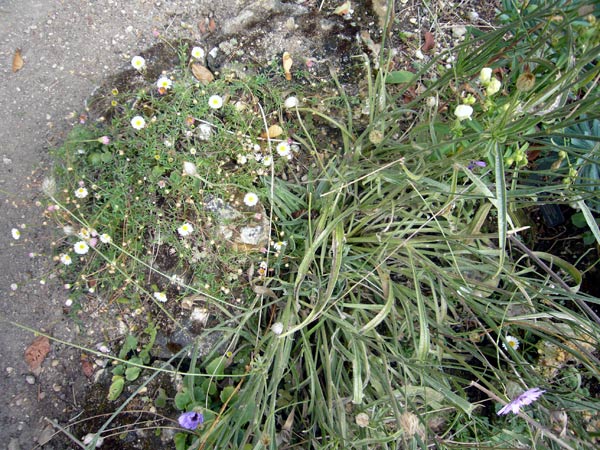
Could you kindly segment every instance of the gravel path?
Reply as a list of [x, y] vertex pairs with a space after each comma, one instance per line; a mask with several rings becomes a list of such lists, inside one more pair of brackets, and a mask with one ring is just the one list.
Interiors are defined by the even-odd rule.
[[[0, 71], [4, 80], [0, 94], [0, 245], [0, 375], [0, 448], [29, 449], [51, 438], [52, 431], [44, 417], [64, 420], [63, 411], [74, 409], [87, 382], [81, 371], [78, 353], [69, 347], [54, 343], [38, 375], [32, 375], [23, 359], [24, 351], [35, 335], [5, 322], [12, 321], [49, 332], [54, 336], [71, 341], [77, 336], [72, 324], [63, 317], [62, 308], [68, 294], [51, 275], [52, 262], [51, 255], [52, 227], [44, 224], [40, 184], [49, 163], [48, 149], [61, 142], [73, 121], [73, 114], [82, 110], [86, 98], [103, 79], [128, 65], [132, 55], [157, 42], [156, 33], [172, 38], [178, 36], [197, 38], [191, 25], [208, 12], [205, 1], [183, 0], [160, 1], [140, 0], [0, 0]], [[22, 69], [12, 72], [13, 55], [17, 47], [21, 49], [24, 61]], [[10, 234], [13, 227], [21, 230], [20, 240], [14, 240]], [[42, 448], [65, 448], [54, 439]], [[226, 12], [228, 0], [220, 7]]]

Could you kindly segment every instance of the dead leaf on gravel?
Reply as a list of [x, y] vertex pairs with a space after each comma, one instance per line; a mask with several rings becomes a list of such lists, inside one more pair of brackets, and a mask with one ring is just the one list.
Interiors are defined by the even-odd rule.
[[278, 298], [276, 294], [269, 288], [262, 286], [253, 286], [252, 288], [255, 293], [259, 295], [266, 296], [271, 298], [276, 299]]
[[206, 85], [214, 80], [214, 76], [211, 71], [202, 65], [194, 62], [191, 66], [192, 72], [195, 78], [203, 84]]
[[82, 355], [81, 361], [82, 371], [84, 375], [88, 378], [92, 377], [94, 373], [94, 369], [93, 365], [87, 358], [87, 356], [85, 359]]
[[268, 138], [275, 138], [283, 134], [283, 129], [278, 125], [273, 125], [268, 128], [267, 132], [262, 132], [261, 137], [265, 139]]
[[23, 66], [24, 65], [24, 61], [22, 57], [21, 50], [22, 49], [17, 48], [14, 53], [12, 64], [12, 71], [15, 72], [19, 71]]
[[292, 66], [293, 62], [293, 60], [288, 52], [284, 52], [282, 58], [282, 62], [285, 76], [286, 80], [291, 81], [292, 77], [290, 70]]
[[44, 336], [39, 336], [35, 338], [26, 350], [24, 356], [24, 358], [29, 367], [32, 372], [35, 372], [39, 370], [45, 358], [50, 350], [50, 343], [48, 338]]
[[198, 27], [201, 34], [212, 33], [216, 30], [217, 26], [215, 21], [214, 18], [210, 17], [206, 17], [198, 23]]
[[208, 18], [203, 18], [198, 24], [198, 28], [201, 34], [205, 34], [207, 31], [208, 22]]
[[211, 33], [215, 31], [217, 27], [214, 18], [211, 17], [209, 21], [208, 28], [208, 29]]
[[342, 16], [344, 16], [350, 12], [352, 8], [351, 3], [350, 1], [347, 1], [341, 5], [334, 10], [334, 14]]
[[421, 49], [423, 52], [427, 52], [435, 48], [435, 42], [433, 33], [427, 30], [424, 34], [424, 41], [425, 41]]

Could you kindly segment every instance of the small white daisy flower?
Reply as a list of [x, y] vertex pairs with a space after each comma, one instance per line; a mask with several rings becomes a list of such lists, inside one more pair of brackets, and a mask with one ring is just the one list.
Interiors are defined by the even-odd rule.
[[136, 116], [132, 118], [131, 123], [131, 124], [134, 129], [139, 130], [145, 127], [146, 125], [146, 123], [143, 117], [141, 116]]
[[277, 252], [281, 251], [283, 247], [284, 247], [288, 244], [287, 243], [286, 241], [279, 241], [275, 243], [274, 242], [273, 247]]
[[101, 242], [106, 244], [112, 242], [112, 239], [110, 235], [106, 233], [105, 233], [101, 235], [100, 236], [100, 240]]
[[270, 155], [266, 155], [262, 160], [262, 164], [267, 167], [268, 167], [272, 164], [273, 160], [272, 156]]
[[454, 113], [458, 120], [461, 121], [468, 119], [471, 119], [471, 116], [473, 112], [473, 108], [469, 105], [463, 104], [456, 106]]
[[244, 197], [243, 201], [247, 206], [251, 207], [255, 206], [258, 202], [258, 197], [255, 193], [249, 192]]
[[223, 104], [223, 100], [221, 96], [217, 95], [213, 95], [209, 98], [208, 103], [209, 107], [213, 109], [217, 109], [221, 108]]
[[89, 247], [87, 243], [83, 241], [78, 241], [74, 246], [74, 250], [76, 254], [83, 255], [89, 252]]
[[289, 143], [285, 141], [282, 141], [277, 145], [276, 150], [279, 155], [283, 157], [285, 157], [289, 156], [291, 151]]
[[81, 187], [76, 190], [75, 191], [74, 196], [75, 194], [75, 197], [82, 199], [88, 196], [88, 191], [85, 187]]
[[177, 230], [179, 234], [183, 237], [190, 235], [194, 230], [193, 226], [189, 223], [185, 222], [187, 223], [182, 224]]
[[72, 258], [67, 254], [61, 254], [60, 257], [60, 262], [64, 264], [65, 265], [70, 265], [72, 262]]
[[91, 238], [91, 234], [90, 230], [86, 228], [83, 228], [78, 232], [78, 236], [83, 239], [85, 240], [89, 240]]
[[146, 67], [146, 62], [144, 58], [140, 56], [134, 56], [131, 61], [131, 65], [137, 70], [142, 70]]
[[167, 77], [165, 76], [163, 76], [159, 78], [156, 84], [158, 88], [161, 88], [166, 90], [170, 89], [172, 85], [172, 81]]
[[13, 228], [12, 227], [11, 232], [13, 239], [17, 240], [20, 239], [21, 235], [21, 232], [17, 228]]
[[163, 292], [154, 292], [153, 297], [158, 301], [164, 303], [168, 301], [166, 294]]
[[203, 60], [205, 56], [205, 50], [201, 47], [197, 46], [192, 48], [191, 53], [192, 57], [193, 57], [198, 60]]
[[517, 350], [519, 348], [520, 344], [519, 340], [515, 337], [508, 334], [505, 338], [505, 342], [502, 343], [502, 345], [505, 350], [509, 347], [513, 349], [513, 350]]

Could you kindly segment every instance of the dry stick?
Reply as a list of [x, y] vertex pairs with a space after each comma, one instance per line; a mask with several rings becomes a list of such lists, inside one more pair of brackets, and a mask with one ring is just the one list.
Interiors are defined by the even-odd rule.
[[56, 429], [63, 433], [72, 440], [72, 442], [76, 444], [84, 450], [88, 447], [84, 444], [71, 433], [64, 427], [60, 426], [57, 421], [45, 417], [44, 419], [48, 422]]
[[[563, 288], [568, 291], [570, 291], [570, 287], [549, 267], [527, 247], [523, 244], [516, 238], [513, 236], [509, 236], [509, 240], [512, 242], [520, 249], [532, 259], [545, 271]], [[574, 298], [574, 300], [596, 323], [600, 325], [600, 317], [582, 300], [578, 298]]]
[[[556, 442], [564, 448], [570, 450], [576, 450], [564, 441], [555, 435], [547, 428], [527, 415], [519, 411], [516, 414], [528, 422], [532, 426], [552, 440]], [[471, 381], [470, 386], [475, 387], [489, 396], [493, 399], [497, 401], [506, 405], [507, 403], [501, 399], [493, 393], [475, 381]]]

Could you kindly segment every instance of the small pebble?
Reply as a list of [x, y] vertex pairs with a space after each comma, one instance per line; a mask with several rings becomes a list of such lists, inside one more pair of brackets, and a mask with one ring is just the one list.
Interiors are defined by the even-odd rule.
[[36, 380], [34, 376], [32, 375], [27, 375], [25, 378], [26, 382], [31, 385], [35, 384]]
[[453, 35], [455, 38], [459, 38], [463, 37], [466, 33], [467, 31], [465, 26], [455, 26], [457, 27], [453, 27], [452, 31]]
[[469, 19], [474, 22], [475, 22], [480, 19], [478, 18], [480, 17], [478, 13], [474, 11], [470, 11], [468, 14]]

